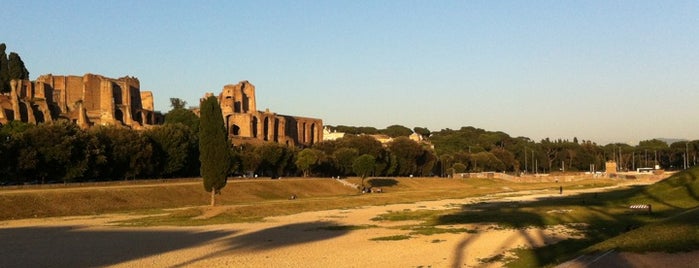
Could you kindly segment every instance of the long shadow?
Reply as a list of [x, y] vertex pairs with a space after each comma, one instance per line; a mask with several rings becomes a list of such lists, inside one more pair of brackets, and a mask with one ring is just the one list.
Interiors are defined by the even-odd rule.
[[333, 222], [306, 222], [279, 226], [237, 236], [235, 231], [212, 231], [200, 232], [185, 230], [158, 231], [125, 229], [105, 230], [91, 230], [76, 226], [52, 227], [28, 227], [0, 229], [0, 267], [99, 267], [113, 265], [150, 256], [215, 242], [226, 244], [222, 249], [173, 267], [183, 267], [211, 257], [229, 253], [238, 250], [266, 250], [303, 244], [338, 237], [348, 233], [351, 228], [344, 228]]
[[180, 231], [159, 231], [119, 229], [113, 230], [90, 230], [75, 226], [66, 227], [28, 227], [0, 229], [0, 267], [98, 267], [112, 265], [153, 255], [200, 245], [233, 234], [233, 231], [210, 231], [206, 232]]
[[268, 250], [278, 248], [287, 247], [329, 239], [341, 236], [350, 232], [351, 228], [344, 228], [334, 222], [310, 222], [290, 224], [266, 229], [259, 231], [231, 237], [224, 239], [226, 246], [220, 250], [208, 254], [192, 260], [173, 266], [174, 267], [186, 267], [200, 261], [214, 257], [231, 253], [240, 250]]
[[398, 184], [398, 182], [396, 179], [388, 178], [373, 178], [367, 181], [371, 187], [385, 187], [394, 186]]
[[[534, 264], [543, 265], [559, 262], [565, 259], [595, 243], [624, 232], [643, 223], [646, 217], [654, 217], [643, 215], [629, 215], [619, 201], [633, 196], [642, 191], [642, 187], [633, 187], [633, 188], [607, 192], [578, 194], [569, 196], [554, 196], [526, 202], [496, 201], [462, 205], [459, 212], [443, 215], [437, 218], [435, 224], [442, 225], [482, 223], [492, 223], [511, 228], [520, 229], [531, 227], [542, 227], [550, 225], [580, 222], [590, 224], [586, 230], [587, 238], [564, 240], [554, 244], [535, 249], [528, 253]], [[569, 210], [578, 210], [582, 208], [586, 209], [589, 213], [579, 214], [566, 212]], [[535, 240], [525, 232], [520, 232], [523, 237], [531, 243]], [[463, 262], [462, 255], [456, 254], [455, 264]], [[460, 251], [466, 249], [466, 244], [462, 244], [455, 250]]]

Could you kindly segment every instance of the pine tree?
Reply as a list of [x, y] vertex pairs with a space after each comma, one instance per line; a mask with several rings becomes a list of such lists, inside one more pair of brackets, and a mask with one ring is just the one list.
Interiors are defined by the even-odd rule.
[[199, 129], [199, 140], [200, 158], [201, 166], [200, 171], [203, 178], [203, 184], [206, 191], [211, 193], [211, 205], [215, 206], [215, 194], [220, 192], [220, 190], [226, 186], [227, 179], [227, 175], [230, 165], [229, 144], [227, 138], [221, 110], [216, 98], [213, 95], [203, 100], [200, 106], [200, 111], [201, 115]]
[[19, 55], [13, 52], [9, 54], [9, 60], [6, 51], [6, 46], [3, 42], [0, 45], [0, 93], [6, 93], [11, 91], [10, 81], [14, 79], [29, 79], [29, 73]]
[[19, 55], [14, 52], [10, 52], [8, 60], [8, 68], [9, 76], [10, 80], [15, 79], [29, 79], [29, 73]]
[[10, 84], [9, 74], [8, 61], [6, 53], [6, 45], [2, 42], [0, 45], [0, 93], [6, 93], [11, 91]]

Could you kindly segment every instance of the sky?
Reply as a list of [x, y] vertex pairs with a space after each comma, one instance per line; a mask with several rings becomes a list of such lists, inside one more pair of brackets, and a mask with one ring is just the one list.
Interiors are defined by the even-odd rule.
[[632, 144], [655, 138], [699, 139], [699, 1], [417, 1], [361, 0], [300, 1], [155, 1], [54, 1], [8, 0], [1, 5], [0, 42], [6, 43], [8, 52], [18, 52], [34, 80], [42, 74], [67, 75], [99, 74], [109, 77], [136, 76], [142, 89], [154, 92], [156, 111], [169, 112], [169, 98], [180, 98], [195, 107], [206, 92], [220, 93], [224, 85], [246, 80], [256, 86], [257, 107], [282, 114], [321, 118], [326, 125], [372, 126], [380, 129], [395, 124], [410, 127], [426, 127], [433, 131], [471, 126], [491, 131], [502, 131], [514, 137], [590, 140], [602, 144], [621, 142]]

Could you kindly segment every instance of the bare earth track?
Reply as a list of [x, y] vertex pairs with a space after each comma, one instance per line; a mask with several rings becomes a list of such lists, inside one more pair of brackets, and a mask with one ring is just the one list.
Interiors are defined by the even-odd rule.
[[[384, 222], [370, 220], [388, 211], [428, 209], [440, 210], [452, 208], [456, 205], [476, 202], [519, 201], [533, 200], [537, 198], [559, 196], [557, 191], [523, 191], [514, 196], [511, 192], [504, 196], [494, 195], [473, 198], [418, 202], [414, 203], [363, 207], [351, 209], [308, 212], [285, 216], [266, 218], [263, 222], [217, 225], [198, 227], [116, 227], [112, 222], [140, 216], [124, 214], [16, 220], [0, 222], [0, 267], [272, 267], [498, 267], [503, 264], [493, 257], [506, 256], [508, 250], [520, 247], [540, 246], [578, 235], [575, 231], [563, 226], [556, 226], [544, 229], [501, 229], [487, 223], [452, 227], [465, 228], [474, 232], [453, 234], [447, 233], [425, 236], [412, 234], [409, 239], [380, 241], [370, 239], [402, 235], [407, 235], [409, 231], [393, 228], [406, 222]], [[622, 258], [629, 267], [651, 263], [646, 255], [620, 253], [609, 257]], [[344, 226], [364, 226], [365, 228], [340, 228]], [[204, 217], [219, 213], [215, 210], [207, 213]], [[601, 189], [588, 189], [581, 192]]]

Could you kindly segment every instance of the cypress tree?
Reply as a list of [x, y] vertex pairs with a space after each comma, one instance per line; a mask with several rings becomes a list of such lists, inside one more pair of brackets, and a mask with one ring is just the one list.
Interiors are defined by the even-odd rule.
[[8, 61], [6, 53], [6, 46], [3, 42], [0, 45], [0, 93], [4, 93], [9, 92], [11, 91], [10, 84], [9, 70], [8, 65]]
[[229, 145], [225, 129], [222, 113], [216, 97], [210, 96], [202, 101], [200, 107], [200, 111], [201, 115], [199, 129], [199, 143], [201, 168], [200, 169], [204, 187], [207, 192], [211, 192], [211, 205], [215, 206], [215, 194], [220, 192], [220, 190], [226, 186], [227, 178], [230, 162]]
[[29, 73], [19, 55], [14, 52], [10, 52], [8, 60], [8, 68], [9, 76], [10, 80], [15, 79], [29, 79]]

